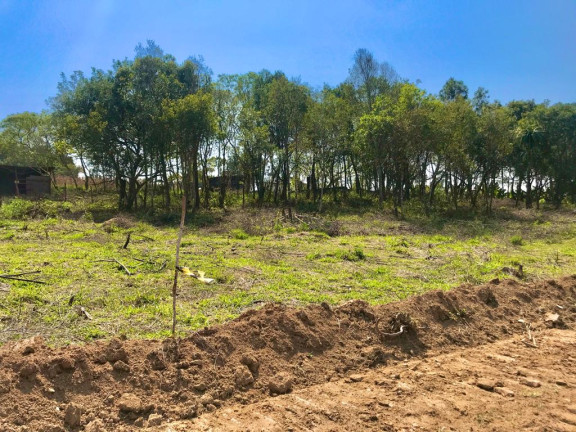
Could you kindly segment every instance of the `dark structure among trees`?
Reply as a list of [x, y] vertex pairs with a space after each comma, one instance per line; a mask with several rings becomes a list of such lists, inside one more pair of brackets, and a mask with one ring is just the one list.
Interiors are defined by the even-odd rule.
[[24, 195], [33, 196], [48, 195], [51, 191], [51, 178], [45, 174], [47, 170], [35, 167], [24, 167], [18, 166], [0, 165], [0, 196], [19, 196]]
[[234, 190], [241, 190], [243, 187], [243, 177], [239, 175], [234, 175], [230, 176], [220, 176], [210, 177], [208, 178], [210, 188], [216, 190], [221, 188], [224, 186], [229, 189]]

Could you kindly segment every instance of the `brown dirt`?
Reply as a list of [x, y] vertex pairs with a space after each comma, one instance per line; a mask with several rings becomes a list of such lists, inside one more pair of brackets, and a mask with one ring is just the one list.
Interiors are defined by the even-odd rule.
[[272, 303], [246, 313], [230, 323], [200, 331], [180, 340], [151, 341], [119, 340], [55, 349], [47, 347], [40, 338], [34, 338], [0, 348], [0, 431], [84, 431], [93, 432], [146, 430], [163, 431], [207, 430], [385, 430], [394, 431], [425, 430], [576, 431], [576, 275], [553, 281], [526, 284], [506, 279], [478, 287], [462, 286], [447, 292], [433, 292], [376, 308], [358, 300], [333, 308], [326, 304], [296, 309]]

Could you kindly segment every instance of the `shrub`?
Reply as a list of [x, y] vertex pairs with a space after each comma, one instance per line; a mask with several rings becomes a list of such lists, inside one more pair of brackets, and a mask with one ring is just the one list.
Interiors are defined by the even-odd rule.
[[0, 207], [0, 216], [9, 219], [26, 219], [31, 213], [34, 206], [33, 202], [23, 199], [19, 198], [15, 198], [4, 204]]

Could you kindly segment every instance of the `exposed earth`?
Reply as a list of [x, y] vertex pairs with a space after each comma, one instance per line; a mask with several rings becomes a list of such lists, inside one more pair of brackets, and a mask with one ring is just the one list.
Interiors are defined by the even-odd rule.
[[205, 329], [178, 340], [150, 341], [118, 339], [81, 346], [50, 348], [38, 337], [0, 347], [0, 431], [79, 431], [98, 432], [121, 431], [241, 431], [382, 431], [576, 431], [576, 275], [557, 280], [526, 283], [514, 280], [497, 281], [477, 287], [462, 286], [449, 291], [436, 291], [395, 303], [373, 307], [359, 300], [335, 307], [325, 304], [298, 309], [270, 303], [249, 311], [227, 324]]

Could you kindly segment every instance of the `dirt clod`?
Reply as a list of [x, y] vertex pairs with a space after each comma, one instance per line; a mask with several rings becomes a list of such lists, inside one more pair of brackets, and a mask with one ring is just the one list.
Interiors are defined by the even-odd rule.
[[535, 379], [531, 378], [525, 378], [521, 380], [521, 383], [529, 387], [536, 388], [541, 387], [541, 382]]
[[121, 360], [117, 360], [113, 365], [113, 369], [118, 372], [126, 373], [130, 372], [130, 366], [123, 361]]
[[349, 381], [352, 382], [360, 382], [364, 380], [365, 376], [360, 374], [354, 374], [349, 376]]
[[236, 385], [241, 388], [249, 385], [254, 382], [254, 378], [251, 372], [246, 365], [241, 366], [237, 367], [234, 376]]
[[514, 391], [511, 390], [505, 387], [495, 387], [494, 390], [494, 392], [499, 394], [505, 397], [514, 397], [515, 395]]
[[126, 362], [127, 360], [127, 354], [122, 344], [122, 342], [117, 339], [113, 339], [109, 344], [105, 352], [105, 358], [107, 362], [113, 363], [120, 360]]
[[122, 412], [131, 413], [139, 413], [143, 411], [143, 407], [142, 400], [137, 396], [131, 393], [124, 393], [120, 398], [117, 403], [117, 405]]
[[284, 394], [288, 393], [292, 390], [293, 384], [293, 380], [292, 376], [285, 372], [280, 372], [271, 378], [268, 385], [269, 389], [272, 394]]
[[79, 426], [81, 423], [81, 417], [83, 412], [83, 408], [75, 403], [71, 403], [66, 407], [65, 414], [64, 423], [68, 426], [72, 428]]
[[162, 370], [166, 369], [166, 361], [165, 363], [163, 352], [159, 350], [157, 350], [149, 353], [147, 357], [150, 364], [150, 367], [154, 370]]
[[103, 432], [105, 431], [105, 427], [103, 422], [99, 419], [95, 419], [95, 420], [90, 421], [86, 426], [84, 430], [86, 432]]
[[213, 403], [214, 399], [214, 398], [212, 395], [208, 394], [204, 394], [200, 399], [200, 403], [205, 406]]
[[485, 379], [480, 379], [476, 382], [476, 386], [482, 389], [490, 392], [494, 391], [495, 386], [493, 382]]
[[[498, 305], [498, 301], [493, 291], [490, 286], [478, 290], [478, 298], [487, 305], [491, 306], [492, 307], [497, 307]], [[495, 284], [493, 285], [497, 285], [499, 284], [499, 280], [497, 279], [491, 283]]]
[[159, 414], [153, 413], [149, 415], [147, 423], [148, 425], [148, 427], [157, 426], [161, 424], [163, 420], [163, 416]]
[[398, 382], [395, 388], [396, 393], [402, 394], [403, 393], [409, 393], [413, 391], [414, 390], [413, 386], [407, 383], [403, 382]]
[[8, 374], [0, 372], [0, 394], [9, 393], [12, 387], [12, 380]]
[[38, 366], [34, 362], [30, 361], [25, 361], [22, 365], [19, 372], [20, 377], [24, 378], [25, 379], [32, 379], [36, 374], [39, 370]]
[[55, 360], [55, 365], [60, 368], [61, 371], [65, 371], [67, 372], [71, 371], [75, 369], [75, 360], [72, 358], [68, 356], [63, 356]]
[[247, 366], [250, 371], [252, 374], [256, 374], [258, 372], [260, 365], [258, 360], [254, 355], [250, 354], [246, 354], [242, 356], [241, 360], [240, 360], [243, 365]]

